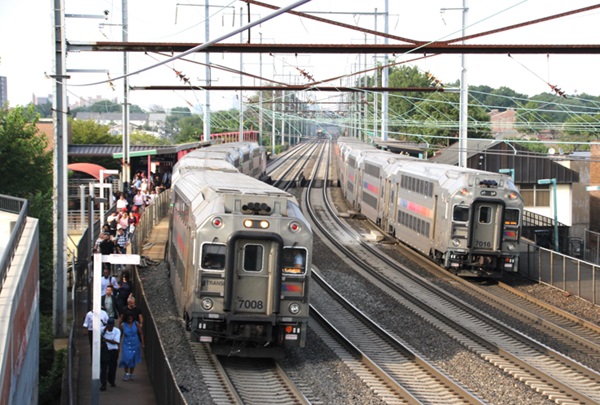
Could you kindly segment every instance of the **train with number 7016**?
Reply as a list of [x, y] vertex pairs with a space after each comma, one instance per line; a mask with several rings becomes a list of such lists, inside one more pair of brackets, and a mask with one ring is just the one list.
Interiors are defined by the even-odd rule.
[[523, 200], [510, 177], [502, 174], [429, 162], [388, 152], [352, 138], [338, 138], [336, 150], [339, 182], [343, 193], [350, 205], [388, 234], [425, 255], [457, 275], [468, 277], [500, 278], [504, 272], [517, 273], [523, 206]]
[[266, 172], [266, 152], [257, 143], [237, 142], [198, 149], [181, 158], [174, 167], [171, 186], [172, 207], [166, 256], [176, 301], [193, 340], [211, 344], [213, 353], [231, 356], [260, 357], [281, 357], [286, 347], [305, 347], [309, 312], [308, 289], [311, 267], [313, 233], [294, 196], [259, 180]]

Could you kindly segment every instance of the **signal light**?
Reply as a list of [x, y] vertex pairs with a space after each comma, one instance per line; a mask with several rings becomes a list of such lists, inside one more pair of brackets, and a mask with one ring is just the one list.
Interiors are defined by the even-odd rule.
[[214, 228], [218, 228], [222, 227], [223, 223], [222, 219], [220, 217], [216, 217], [212, 219], [212, 224]]

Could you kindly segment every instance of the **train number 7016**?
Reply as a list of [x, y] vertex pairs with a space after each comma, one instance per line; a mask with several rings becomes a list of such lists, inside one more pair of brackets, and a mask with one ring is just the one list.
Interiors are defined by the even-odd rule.
[[475, 243], [475, 247], [478, 248], [490, 248], [492, 244], [491, 241], [482, 241], [476, 240]]

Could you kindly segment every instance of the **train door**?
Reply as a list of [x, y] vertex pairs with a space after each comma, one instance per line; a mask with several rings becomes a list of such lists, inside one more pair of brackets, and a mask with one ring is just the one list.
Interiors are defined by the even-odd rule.
[[502, 225], [502, 205], [486, 202], [475, 202], [473, 205], [473, 218], [471, 230], [471, 247], [478, 252], [484, 251], [491, 252], [498, 251], [500, 248]]
[[274, 274], [273, 270], [276, 266], [277, 250], [278, 244], [271, 240], [238, 239], [235, 246], [236, 252], [234, 266], [234, 275], [231, 308], [232, 314], [261, 314], [267, 316], [272, 314]]

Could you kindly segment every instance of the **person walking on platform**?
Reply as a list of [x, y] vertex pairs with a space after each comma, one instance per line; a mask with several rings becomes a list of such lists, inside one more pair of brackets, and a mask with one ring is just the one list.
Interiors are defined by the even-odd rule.
[[113, 318], [109, 318], [106, 325], [101, 335], [101, 367], [100, 378], [101, 386], [100, 390], [105, 391], [107, 382], [113, 387], [115, 387], [116, 372], [119, 354], [121, 335], [120, 329], [114, 327], [116, 322]]
[[128, 306], [128, 299], [131, 293], [132, 288], [129, 271], [125, 270], [122, 273], [120, 282], [119, 283], [119, 290], [118, 299], [119, 309], [121, 316]]
[[105, 295], [101, 297], [101, 306], [107, 313], [110, 318], [116, 319], [120, 316], [119, 311], [119, 304], [117, 299], [113, 293], [113, 286], [109, 284], [106, 287], [105, 291]]
[[118, 366], [124, 368], [125, 373], [123, 377], [123, 381], [130, 381], [134, 380], [134, 371], [137, 364], [141, 363], [141, 351], [145, 346], [144, 338], [142, 330], [137, 321], [134, 320], [134, 316], [130, 313], [126, 313], [125, 316], [126, 321], [121, 324], [121, 329], [123, 337], [122, 342], [122, 348], [121, 359]]
[[[83, 326], [86, 330], [89, 339], [90, 351], [90, 357], [92, 357], [93, 337], [93, 318], [94, 314], [91, 309], [86, 315], [84, 321]], [[104, 326], [107, 322], [109, 318], [107, 313], [101, 308], [100, 315], [101, 325]]]

